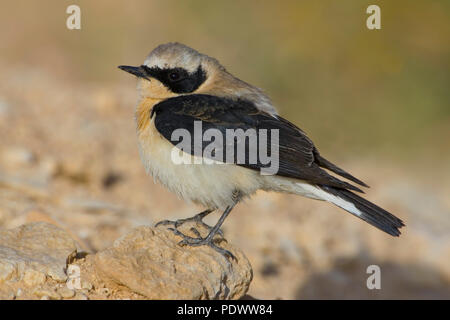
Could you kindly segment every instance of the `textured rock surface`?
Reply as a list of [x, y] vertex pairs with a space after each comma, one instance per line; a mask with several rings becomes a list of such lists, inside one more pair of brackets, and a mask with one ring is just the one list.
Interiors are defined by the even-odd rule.
[[65, 231], [51, 224], [39, 222], [22, 225], [16, 229], [0, 231], [0, 281], [13, 280], [22, 280], [26, 285], [31, 286], [44, 283], [47, 275], [57, 281], [65, 281], [67, 278], [65, 271], [67, 259], [76, 255], [76, 243]]
[[[95, 265], [100, 276], [123, 285], [140, 294], [153, 299], [238, 299], [247, 293], [252, 277], [252, 270], [249, 262], [242, 252], [229, 244], [217, 235], [217, 239], [222, 247], [232, 252], [237, 261], [227, 259], [209, 247], [179, 247], [180, 237], [174, 235], [172, 231], [163, 226], [156, 228], [142, 226], [135, 229], [123, 237], [117, 240], [112, 247], [96, 254]], [[186, 234], [193, 225], [187, 223], [178, 229]], [[196, 229], [204, 235], [208, 232], [202, 225], [195, 225]]]
[[[77, 254], [77, 245], [68, 232], [52, 224], [45, 222], [31, 222], [13, 229], [0, 231], [0, 299], [149, 299], [236, 299], [242, 297], [248, 290], [252, 277], [252, 269], [247, 259], [242, 252], [230, 245], [221, 237], [221, 245], [237, 257], [238, 262], [230, 262], [218, 253], [208, 247], [181, 247], [177, 244], [181, 239], [165, 228], [138, 227], [116, 241], [113, 246], [95, 254]], [[192, 225], [186, 224], [181, 230], [187, 233]], [[203, 226], [196, 226], [201, 233], [208, 232]]]

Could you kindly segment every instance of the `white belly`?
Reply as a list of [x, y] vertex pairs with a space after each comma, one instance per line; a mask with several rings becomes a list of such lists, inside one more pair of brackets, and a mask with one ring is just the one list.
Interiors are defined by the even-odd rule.
[[201, 204], [208, 208], [216, 208], [223, 209], [233, 203], [233, 192], [240, 191], [243, 196], [249, 196], [255, 192], [263, 186], [263, 179], [259, 172], [235, 165], [221, 164], [195, 164], [194, 157], [189, 155], [184, 156], [192, 158], [191, 164], [176, 164], [171, 157], [174, 145], [161, 136], [154, 126], [154, 117], [148, 125], [141, 129], [138, 133], [139, 148], [141, 157], [147, 172], [163, 185], [183, 199]]

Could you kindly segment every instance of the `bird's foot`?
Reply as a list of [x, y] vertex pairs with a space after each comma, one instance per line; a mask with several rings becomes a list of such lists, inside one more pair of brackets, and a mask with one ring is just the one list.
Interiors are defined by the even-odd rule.
[[[208, 231], [211, 231], [213, 227], [210, 226], [204, 222], [203, 223], [203, 218], [207, 215], [213, 211], [214, 210], [206, 210], [192, 217], [183, 219], [179, 219], [175, 221], [169, 220], [164, 220], [159, 222], [155, 224], [155, 227], [158, 227], [160, 225], [168, 225], [172, 226], [176, 229], [183, 224], [187, 222], [195, 222], [200, 224], [205, 227]], [[217, 233], [221, 236], [223, 236], [223, 232], [219, 229]], [[197, 229], [196, 232], [198, 233]]]
[[210, 247], [222, 255], [226, 258], [230, 258], [237, 261], [236, 257], [229, 251], [225, 249], [221, 248], [215, 244], [213, 240], [215, 233], [211, 232], [204, 239], [200, 234], [195, 228], [191, 228], [191, 231], [196, 234], [197, 238], [191, 237], [184, 234], [175, 228], [167, 228], [172, 231], [177, 235], [183, 238], [183, 240], [179, 242], [179, 245], [184, 246], [186, 245], [191, 246], [200, 246], [205, 245]]

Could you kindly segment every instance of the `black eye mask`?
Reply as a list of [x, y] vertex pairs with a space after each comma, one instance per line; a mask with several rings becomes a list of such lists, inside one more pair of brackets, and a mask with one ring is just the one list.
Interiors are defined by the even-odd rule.
[[141, 67], [149, 77], [155, 78], [165, 85], [169, 90], [175, 93], [190, 93], [195, 91], [206, 79], [206, 74], [204, 70], [199, 66], [196, 72], [190, 73], [186, 70], [182, 68], [178, 68], [162, 69], [158, 67], [150, 67], [143, 65]]

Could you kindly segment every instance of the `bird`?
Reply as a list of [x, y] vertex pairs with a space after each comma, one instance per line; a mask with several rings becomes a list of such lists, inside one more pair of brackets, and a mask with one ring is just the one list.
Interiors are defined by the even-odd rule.
[[[190, 218], [160, 221], [156, 225], [170, 225], [169, 229], [182, 238], [179, 245], [198, 246], [209, 246], [226, 257], [236, 259], [230, 252], [220, 247], [214, 240], [226, 218], [237, 204], [260, 190], [294, 194], [331, 203], [390, 235], [398, 238], [404, 222], [386, 210], [358, 195], [365, 192], [360, 188], [368, 185], [323, 157], [307, 134], [294, 124], [279, 115], [270, 98], [260, 89], [234, 76], [216, 59], [178, 42], [171, 42], [158, 46], [150, 52], [142, 65], [136, 66], [119, 65], [120, 69], [137, 77], [139, 94], [135, 114], [140, 157], [148, 174], [183, 200], [201, 205], [206, 209]], [[208, 234], [203, 238], [197, 230], [195, 238], [179, 232], [178, 227], [188, 221], [196, 221], [208, 227]], [[274, 172], [263, 172], [269, 165], [259, 154], [264, 149], [275, 154], [276, 166]], [[203, 222], [204, 217], [219, 209], [223, 213], [212, 228]], [[252, 136], [233, 136], [229, 139], [218, 139], [217, 134], [227, 135], [230, 132], [253, 132], [257, 139], [250, 141]], [[180, 135], [176, 132], [198, 137], [180, 147]], [[204, 139], [206, 132], [214, 132], [215, 148], [210, 153], [211, 141]], [[174, 154], [188, 161], [178, 161]], [[238, 150], [239, 143], [245, 147]]]

